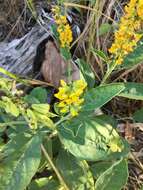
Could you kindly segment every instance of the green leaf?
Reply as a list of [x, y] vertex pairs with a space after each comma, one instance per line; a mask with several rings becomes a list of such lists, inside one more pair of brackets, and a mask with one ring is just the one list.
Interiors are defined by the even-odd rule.
[[57, 31], [57, 25], [53, 24], [50, 26], [51, 31], [53, 35], [56, 39], [58, 42], [59, 40], [59, 33]]
[[88, 189], [92, 190], [94, 186], [94, 181], [91, 172], [89, 171], [89, 167], [87, 163], [84, 161], [80, 161], [76, 159], [76, 158], [66, 151], [62, 150], [61, 150], [58, 156], [56, 163], [57, 167], [62, 175], [64, 179], [64, 180], [69, 188], [70, 189]]
[[37, 104], [41, 102], [36, 98], [31, 95], [27, 95], [23, 97], [24, 101], [30, 105], [33, 104]]
[[121, 91], [123, 91], [125, 87], [124, 88], [124, 84], [116, 83], [113, 84], [109, 84], [97, 87], [90, 90], [85, 93], [84, 99], [84, 101], [85, 99], [84, 104], [81, 111], [94, 111], [96, 109], [101, 107], [108, 102], [114, 97], [118, 95]]
[[47, 92], [45, 88], [37, 87], [38, 88], [34, 88], [30, 93], [30, 95], [34, 97], [39, 100], [40, 103], [46, 103], [47, 99]]
[[15, 117], [18, 117], [20, 113], [19, 114], [19, 110], [16, 104], [12, 102], [12, 101], [9, 97], [3, 96], [2, 99], [2, 101], [0, 101], [0, 107], [4, 109], [7, 113], [9, 113]]
[[37, 179], [33, 181], [31, 181], [33, 182], [29, 185], [28, 190], [59, 190], [60, 185], [59, 185], [58, 181], [55, 180], [50, 177], [48, 178], [43, 177], [45, 178], [43, 178]]
[[112, 27], [112, 25], [108, 23], [105, 23], [100, 26], [98, 35], [100, 36], [106, 34], [106, 33], [111, 31]]
[[107, 56], [103, 51], [99, 50], [98, 50], [94, 48], [94, 49], [91, 50], [93, 54], [94, 54], [100, 57], [104, 62], [108, 62], [108, 58]]
[[124, 97], [131, 99], [142, 100], [143, 100], [143, 84], [139, 83], [127, 82], [128, 83], [124, 83], [125, 87], [125, 89], [118, 95]]
[[19, 78], [14, 74], [1, 67], [0, 68], [0, 73], [1, 73], [8, 76], [13, 79], [18, 80]]
[[60, 48], [60, 50], [61, 54], [66, 61], [70, 60], [71, 58], [71, 54], [68, 48]]
[[109, 161], [104, 161], [100, 162], [97, 162], [91, 165], [90, 168], [93, 174], [96, 179], [103, 173], [113, 165], [113, 162]]
[[0, 184], [1, 190], [24, 190], [30, 182], [37, 170], [40, 162], [41, 156], [40, 143], [41, 145], [41, 137], [37, 134], [32, 137], [28, 136], [23, 135], [25, 134], [20, 134], [15, 137], [5, 146], [3, 150], [4, 152], [5, 158], [0, 164]]
[[77, 59], [76, 62], [77, 66], [78, 65], [81, 72], [83, 76], [89, 87], [90, 88], [94, 87], [95, 83], [95, 77], [91, 67], [90, 64], [86, 63], [85, 61], [81, 59]]
[[50, 108], [49, 104], [32, 104], [32, 106], [30, 107], [34, 108], [32, 109], [40, 113], [41, 114], [48, 114], [50, 109]]
[[133, 115], [133, 119], [137, 122], [143, 123], [143, 108], [141, 109], [136, 111]]
[[123, 159], [120, 160], [115, 163], [100, 176], [97, 180], [95, 184], [95, 189], [98, 190], [121, 190], [125, 185], [127, 181], [128, 175], [128, 170], [127, 161]]
[[67, 149], [69, 151], [77, 158], [86, 160], [91, 161], [108, 160], [118, 158], [122, 156], [125, 156], [129, 151], [129, 147], [123, 142], [114, 128], [109, 124], [107, 124], [103, 121], [98, 118], [91, 117], [86, 115], [79, 115], [78, 117], [64, 123], [62, 123], [58, 130], [59, 130], [59, 136], [61, 141]]
[[133, 52], [128, 55], [127, 56], [124, 60], [123, 64], [120, 66], [123, 68], [129, 68], [139, 64], [143, 63], [143, 41], [140, 41], [138, 44], [138, 45]]
[[114, 119], [111, 115], [107, 115], [103, 114], [102, 115], [98, 115], [94, 118], [97, 119], [95, 118], [102, 120], [103, 123], [104, 121], [105, 125], [108, 124], [114, 127], [115, 129], [117, 126], [117, 122], [115, 118]]

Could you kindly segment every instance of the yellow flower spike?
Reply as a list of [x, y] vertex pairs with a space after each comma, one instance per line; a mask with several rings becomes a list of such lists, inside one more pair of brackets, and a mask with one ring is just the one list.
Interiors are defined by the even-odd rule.
[[61, 82], [61, 87], [59, 87], [59, 92], [55, 94], [55, 97], [59, 99], [60, 101], [57, 106], [60, 108], [60, 112], [63, 113], [68, 113], [70, 112], [72, 116], [76, 116], [80, 110], [81, 109], [81, 105], [84, 101], [84, 99], [79, 97], [83, 94], [85, 88], [87, 85], [84, 81], [80, 80], [75, 81], [70, 84], [66, 84], [62, 79]]
[[52, 9], [52, 10], [54, 14], [55, 23], [59, 26], [57, 26], [57, 31], [59, 34], [59, 38], [61, 47], [69, 47], [71, 42], [72, 42], [73, 39], [72, 32], [70, 25], [68, 23], [66, 15], [62, 15], [61, 12], [60, 8], [56, 6], [56, 7]]
[[137, 46], [137, 42], [140, 40], [143, 35], [138, 33], [141, 29], [141, 24], [143, 20], [143, 0], [130, 0], [129, 4], [125, 7], [125, 15], [121, 18], [119, 26], [119, 30], [115, 32], [115, 40], [110, 49], [109, 48], [109, 52], [113, 54], [116, 58], [116, 64], [122, 64], [123, 62], [124, 57], [128, 54], [133, 51], [133, 49]]
[[61, 25], [65, 25], [67, 23], [67, 19], [66, 16], [62, 15], [60, 16], [56, 16], [54, 17], [55, 19], [56, 24]]
[[56, 15], [60, 13], [60, 7], [59, 6], [55, 6], [52, 8], [52, 12]]
[[143, 1], [141, 0], [139, 0], [137, 8], [137, 12], [139, 17], [143, 20]]

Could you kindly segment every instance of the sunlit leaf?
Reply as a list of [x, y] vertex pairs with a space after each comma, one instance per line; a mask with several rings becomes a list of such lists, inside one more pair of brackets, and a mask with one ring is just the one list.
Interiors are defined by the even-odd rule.
[[108, 169], [103, 173], [101, 175], [97, 180], [95, 184], [95, 189], [104, 190], [121, 190], [125, 185], [127, 181], [128, 175], [128, 170], [127, 161], [123, 159], [120, 160], [116, 162]]
[[20, 134], [15, 137], [5, 146], [3, 150], [5, 155], [5, 159], [0, 163], [0, 189], [3, 190], [25, 190], [25, 189], [30, 182], [37, 170], [40, 162], [41, 154], [40, 146], [41, 142], [41, 138], [39, 135], [35, 135], [32, 137], [28, 136], [24, 136], [24, 134]]

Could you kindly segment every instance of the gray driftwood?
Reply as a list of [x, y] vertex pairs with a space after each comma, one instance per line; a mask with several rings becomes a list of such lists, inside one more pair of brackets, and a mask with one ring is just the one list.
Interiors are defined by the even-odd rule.
[[1, 67], [13, 73], [17, 74], [21, 76], [26, 76], [31, 73], [32, 69], [32, 64], [36, 53], [36, 49], [39, 43], [41, 42], [50, 35], [49, 31], [45, 29], [48, 27], [42, 27], [38, 25], [36, 25], [32, 28], [33, 29], [26, 34], [26, 35], [19, 39], [16, 39], [8, 43], [9, 42], [1, 42], [0, 45], [0, 67]]

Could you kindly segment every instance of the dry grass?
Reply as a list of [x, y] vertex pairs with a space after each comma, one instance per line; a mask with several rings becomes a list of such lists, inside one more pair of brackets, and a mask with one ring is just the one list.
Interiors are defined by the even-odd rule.
[[6, 38], [11, 38], [13, 36], [21, 36], [23, 33], [24, 28], [23, 26], [23, 22], [21, 18], [22, 17], [24, 12], [23, 13], [24, 5], [24, 0], [4, 0], [4, 1], [0, 3], [0, 30], [1, 34], [0, 39], [2, 40]]

